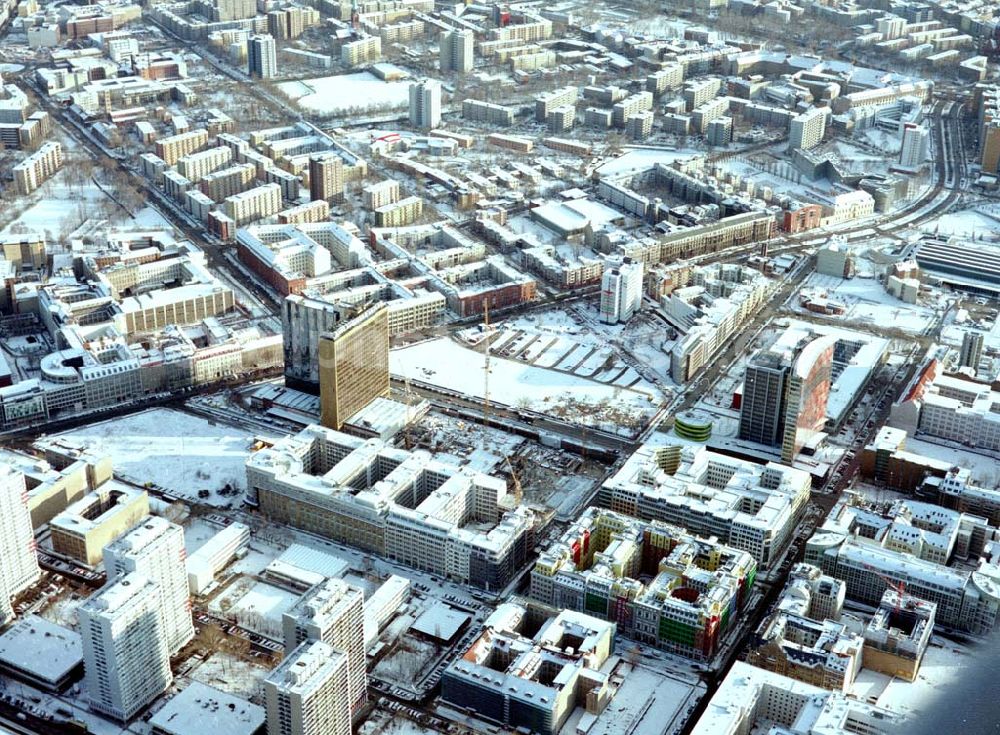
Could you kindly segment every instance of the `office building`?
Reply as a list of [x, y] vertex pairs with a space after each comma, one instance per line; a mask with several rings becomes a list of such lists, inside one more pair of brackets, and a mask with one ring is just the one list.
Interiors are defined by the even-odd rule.
[[0, 468], [0, 559], [4, 560], [0, 566], [0, 624], [8, 622], [13, 616], [11, 600], [39, 580], [40, 575], [28, 502], [28, 495], [24, 474], [5, 462]]
[[309, 158], [309, 174], [310, 200], [341, 201], [344, 197], [344, 183], [345, 179], [343, 159], [335, 153], [312, 154]]
[[959, 367], [968, 367], [973, 369], [973, 371], [978, 371], [982, 356], [984, 340], [984, 332], [973, 329], [968, 329], [963, 332], [962, 341], [959, 353]]
[[792, 118], [791, 123], [789, 140], [791, 149], [798, 149], [807, 150], [816, 146], [822, 141], [826, 130], [827, 121], [830, 115], [829, 108], [817, 107], [802, 113]]
[[786, 585], [770, 613], [760, 625], [751, 639], [746, 661], [756, 667], [826, 689], [848, 693], [862, 664], [864, 638], [840, 620], [846, 594], [844, 582], [823, 574], [819, 568], [806, 564], [797, 564], [791, 571]]
[[263, 79], [270, 79], [277, 75], [277, 60], [275, 39], [270, 34], [254, 34], [249, 37], [247, 45], [248, 74], [252, 77]]
[[504, 589], [526, 563], [533, 542], [534, 514], [522, 505], [509, 510], [513, 503], [504, 480], [433, 459], [428, 453], [406, 451], [378, 438], [364, 439], [314, 425], [253, 454], [246, 464], [249, 495], [267, 517], [388, 558], [392, 560], [452, 580], [490, 590]]
[[175, 654], [194, 637], [185, 557], [186, 555], [183, 528], [159, 516], [150, 516], [104, 548], [104, 564], [109, 580], [137, 573], [157, 583], [161, 591], [164, 634], [169, 655]]
[[923, 382], [903, 401], [893, 408], [893, 416], [898, 425], [936, 437], [978, 449], [1000, 452], [1000, 413], [996, 408], [1000, 403], [1000, 391], [996, 391], [990, 383], [942, 374], [938, 374]]
[[808, 334], [791, 332], [768, 350], [760, 353], [746, 366], [740, 416], [739, 439], [781, 448], [782, 461], [790, 464], [805, 445], [819, 437], [826, 422], [827, 402], [830, 390], [834, 350], [837, 340], [833, 336], [817, 337]]
[[605, 263], [601, 286], [600, 318], [603, 323], [614, 324], [626, 322], [642, 308], [643, 288], [643, 262], [635, 262], [627, 257], [619, 261], [609, 260]]
[[1000, 117], [984, 124], [981, 129], [980, 160], [982, 172], [986, 174], [997, 174], [1000, 170]]
[[63, 159], [61, 142], [47, 142], [12, 169], [16, 188], [19, 194], [27, 195], [39, 187], [62, 167]]
[[440, 82], [430, 79], [412, 83], [409, 88], [409, 121], [412, 127], [424, 129], [433, 129], [439, 127], [441, 122], [441, 87]]
[[263, 686], [267, 717], [267, 735], [351, 735], [351, 714], [349, 696], [349, 667], [347, 655], [320, 641], [306, 641], [284, 658], [283, 662], [263, 679]]
[[485, 621], [482, 632], [465, 651], [450, 664], [441, 678], [442, 700], [456, 709], [474, 711], [478, 717], [519, 732], [528, 731], [542, 735], [555, 735], [578, 706], [592, 715], [601, 712], [614, 695], [609, 674], [600, 670], [613, 652], [616, 624], [575, 611], [565, 610], [546, 620], [532, 637], [523, 632], [529, 611], [515, 604], [504, 603]]
[[736, 735], [742, 733], [763, 732], [787, 735], [844, 735], [848, 733], [870, 735], [891, 735], [899, 730], [903, 721], [903, 715], [854, 699], [849, 699], [842, 693], [825, 689], [737, 661], [714, 694], [691, 731], [692, 735]]
[[352, 319], [342, 324], [333, 332], [321, 334], [319, 338], [319, 372], [321, 411], [321, 424], [339, 430], [343, 423], [377, 397], [388, 395], [390, 389], [388, 312], [385, 304], [379, 303], [370, 307]]
[[367, 700], [366, 687], [366, 664], [364, 634], [364, 592], [340, 579], [330, 578], [319, 584], [304, 595], [283, 617], [283, 635], [286, 655], [291, 655], [298, 646], [306, 641], [320, 641], [347, 655], [349, 675], [349, 701], [352, 713], [358, 713]]
[[216, 574], [222, 570], [234, 557], [248, 546], [250, 538], [250, 528], [244, 524], [237, 522], [232, 522], [214, 535], [194, 552], [186, 557], [186, 570], [190, 594], [202, 594], [211, 585]]
[[900, 167], [907, 170], [919, 170], [927, 160], [929, 153], [930, 132], [927, 127], [914, 123], [904, 123], [902, 145], [899, 160]]
[[122, 722], [130, 720], [168, 688], [172, 679], [162, 611], [161, 594], [158, 584], [134, 572], [112, 582], [94, 594], [77, 609], [83, 646], [85, 677], [85, 688], [91, 708]]
[[474, 66], [474, 32], [469, 29], [446, 31], [440, 35], [439, 43], [440, 51], [440, 69], [442, 73], [454, 72], [461, 74], [471, 72]]
[[762, 465], [713, 452], [702, 446], [686, 446], [663, 439], [649, 440], [632, 454], [615, 474], [603, 483], [595, 499], [596, 504], [640, 519], [661, 521], [679, 526], [694, 534], [719, 538], [733, 548], [750, 553], [760, 566], [768, 566], [781, 558], [808, 502], [811, 480], [806, 472], [773, 462]]
[[93, 568], [101, 561], [104, 547], [125, 533], [149, 514], [148, 496], [145, 491], [117, 483], [107, 483], [69, 506], [50, 521], [50, 534], [53, 552]]

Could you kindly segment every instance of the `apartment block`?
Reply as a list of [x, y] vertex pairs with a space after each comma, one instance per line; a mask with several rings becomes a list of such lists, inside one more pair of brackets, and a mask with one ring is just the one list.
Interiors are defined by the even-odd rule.
[[283, 617], [283, 634], [286, 655], [290, 655], [305, 641], [320, 641], [347, 655], [349, 676], [349, 701], [353, 715], [358, 713], [367, 700], [366, 685], [366, 663], [364, 633], [364, 592], [339, 579], [329, 578], [306, 593]]
[[222, 209], [225, 215], [234, 221], [238, 226], [276, 214], [282, 207], [282, 199], [281, 186], [276, 183], [267, 183], [227, 197], [222, 203]]
[[550, 113], [557, 108], [575, 104], [579, 96], [579, 91], [577, 87], [567, 86], [538, 96], [535, 100], [535, 120], [542, 123], [546, 122]]
[[232, 159], [232, 150], [225, 146], [219, 146], [178, 158], [176, 166], [176, 171], [193, 183], [198, 183], [208, 175], [229, 164]]
[[343, 159], [335, 153], [324, 153], [309, 156], [309, 169], [310, 200], [339, 201], [344, 198], [344, 183], [345, 179]]
[[159, 516], [149, 516], [129, 531], [103, 548], [105, 570], [109, 578], [122, 578], [132, 573], [137, 573], [157, 583], [161, 594], [165, 638], [168, 652], [172, 655], [176, 653], [193, 638], [194, 633], [185, 560], [186, 554], [183, 528]]
[[628, 118], [633, 115], [645, 112], [652, 110], [654, 99], [652, 93], [644, 91], [630, 96], [615, 104], [612, 109], [613, 117], [613, 124], [617, 127], [624, 127]]
[[807, 150], [816, 146], [822, 141], [826, 130], [827, 122], [830, 116], [830, 109], [825, 107], [815, 107], [792, 118], [789, 137], [789, 148]]
[[0, 552], [4, 561], [0, 568], [0, 623], [8, 623], [13, 617], [11, 600], [39, 580], [41, 572], [38, 564], [24, 473], [16, 469], [7, 462], [0, 466]]
[[475, 39], [474, 32], [468, 29], [445, 31], [439, 37], [440, 61], [440, 69], [442, 73], [452, 72], [462, 74], [472, 72], [474, 65], [474, 43]]
[[62, 167], [63, 159], [62, 145], [57, 142], [49, 142], [44, 144], [35, 152], [13, 167], [12, 171], [18, 193], [22, 195], [26, 195], [38, 188]]
[[176, 165], [179, 159], [200, 149], [208, 143], [208, 132], [204, 129], [197, 129], [191, 131], [159, 139], [154, 144], [155, 154], [170, 166]]
[[167, 689], [172, 679], [161, 606], [161, 591], [155, 582], [138, 574], [130, 574], [111, 583], [94, 594], [79, 607], [77, 611], [83, 645], [85, 677], [84, 685], [90, 708], [122, 722], [129, 721]]
[[463, 101], [462, 112], [463, 118], [470, 121], [485, 122], [492, 125], [508, 127], [514, 124], [515, 112], [513, 108], [499, 104], [476, 100], [467, 99]]
[[268, 735], [351, 735], [351, 725], [349, 668], [347, 655], [320, 641], [309, 641], [301, 644], [264, 678], [263, 685], [266, 706]]
[[389, 179], [369, 185], [363, 188], [364, 205], [366, 209], [372, 210], [395, 203], [400, 199], [400, 189], [399, 182]]
[[423, 212], [423, 200], [417, 196], [409, 196], [392, 203], [386, 204], [374, 210], [376, 227], [389, 228], [401, 227], [412, 224], [420, 218]]
[[345, 43], [341, 46], [341, 59], [344, 64], [350, 66], [356, 66], [377, 61], [381, 58], [382, 44], [382, 37], [373, 35]]

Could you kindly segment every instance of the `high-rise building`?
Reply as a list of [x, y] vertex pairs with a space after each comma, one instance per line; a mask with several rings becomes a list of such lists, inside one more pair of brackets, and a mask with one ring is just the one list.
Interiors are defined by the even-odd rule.
[[452, 72], [465, 73], [472, 71], [474, 64], [474, 34], [472, 30], [466, 29], [464, 30], [454, 30], [442, 33], [439, 40], [440, 56], [440, 69], [442, 73]]
[[899, 162], [900, 167], [913, 170], [921, 168], [928, 157], [930, 136], [929, 131], [925, 126], [914, 123], [905, 123], [903, 129], [903, 136]]
[[255, 34], [249, 37], [247, 49], [248, 74], [252, 77], [267, 79], [273, 78], [277, 73], [277, 65], [276, 46], [274, 38], [268, 34]]
[[821, 142], [825, 133], [827, 121], [830, 111], [827, 107], [817, 107], [802, 113], [792, 119], [790, 130], [790, 148], [808, 150]]
[[388, 395], [390, 388], [388, 310], [383, 302], [370, 307], [354, 318], [342, 324], [333, 332], [321, 334], [319, 340], [319, 364], [321, 423], [327, 427], [336, 429], [375, 398]]
[[126, 576], [131, 573], [138, 573], [157, 583], [161, 593], [165, 636], [169, 653], [174, 654], [193, 638], [194, 632], [190, 604], [189, 587], [185, 560], [186, 556], [183, 528], [161, 517], [150, 516], [104, 549], [104, 563], [109, 579]]
[[85, 685], [91, 708], [123, 722], [129, 720], [161, 694], [172, 683], [172, 677], [163, 620], [160, 588], [155, 582], [133, 572], [98, 591], [78, 608], [85, 672]]
[[321, 641], [346, 654], [348, 659], [351, 710], [357, 713], [367, 700], [366, 689], [366, 665], [363, 624], [364, 618], [364, 593], [340, 579], [331, 578], [313, 588], [297, 602], [295, 606], [283, 615], [283, 628], [285, 651], [288, 656], [304, 641]]
[[1000, 118], [985, 124], [982, 128], [981, 155], [981, 166], [983, 173], [990, 174], [996, 174], [1000, 168]]
[[982, 355], [984, 340], [984, 334], [980, 331], [971, 329], [964, 331], [960, 350], [959, 361], [959, 367], [970, 367], [974, 370], [978, 370]]
[[627, 321], [641, 309], [643, 292], [643, 264], [627, 257], [620, 261], [606, 261], [601, 287], [600, 318], [603, 323], [615, 324]]
[[739, 439], [769, 446], [778, 445], [781, 435], [787, 376], [787, 368], [778, 355], [763, 355], [746, 366], [740, 414]]
[[409, 120], [411, 125], [418, 128], [430, 129], [439, 127], [441, 120], [441, 87], [440, 82], [433, 80], [425, 80], [413, 83], [409, 86]]
[[344, 167], [342, 158], [335, 153], [321, 153], [310, 156], [309, 161], [310, 199], [327, 201], [336, 200], [342, 200], [344, 196]]
[[782, 461], [790, 465], [803, 446], [822, 431], [826, 422], [826, 414], [831, 382], [832, 366], [836, 337], [827, 336], [810, 340], [799, 349], [789, 371], [786, 394], [782, 446]]
[[267, 735], [351, 735], [351, 714], [349, 698], [349, 668], [347, 655], [320, 641], [308, 641], [303, 643], [289, 655], [263, 680], [267, 717]]
[[24, 473], [4, 464], [0, 469], [0, 562], [0, 623], [5, 623], [13, 617], [11, 599], [38, 581], [40, 575], [30, 514]]
[[822, 430], [826, 422], [826, 410], [830, 387], [833, 356], [836, 337], [799, 336], [795, 345], [779, 344], [757, 355], [746, 367], [740, 417], [739, 439], [771, 446], [779, 446], [782, 450], [782, 461], [790, 464], [803, 446]]

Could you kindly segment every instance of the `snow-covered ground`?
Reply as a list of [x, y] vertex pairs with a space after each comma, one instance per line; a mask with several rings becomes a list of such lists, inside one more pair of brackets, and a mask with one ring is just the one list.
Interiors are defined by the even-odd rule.
[[265, 636], [281, 639], [282, 617], [295, 603], [300, 597], [293, 593], [262, 582], [256, 582], [248, 577], [244, 577], [230, 585], [224, 593], [213, 599], [209, 606], [212, 611], [232, 617], [242, 626]]
[[256, 693], [261, 686], [261, 681], [267, 674], [269, 670], [245, 660], [224, 652], [216, 652], [207, 659], [190, 673], [190, 678], [228, 693], [248, 699]]
[[[644, 424], [655, 414], [658, 404], [652, 395], [506, 359], [493, 357], [490, 361], [489, 390], [492, 403], [536, 412], [611, 431], [634, 429]], [[485, 358], [480, 352], [462, 346], [447, 338], [440, 338], [393, 350], [390, 354], [390, 369], [393, 375], [460, 395], [482, 399], [485, 394]]]
[[[806, 279], [801, 291], [804, 295], [821, 296], [844, 305], [847, 311], [842, 315], [832, 315], [828, 318], [833, 321], [842, 321], [884, 327], [890, 326], [914, 334], [919, 334], [931, 324], [934, 318], [934, 310], [919, 305], [906, 303], [894, 297], [885, 290], [884, 285], [874, 278], [860, 278], [845, 279], [814, 273]], [[796, 310], [804, 310], [796, 304]]]
[[367, 72], [339, 75], [287, 82], [277, 85], [280, 91], [294, 100], [300, 107], [314, 112], [332, 114], [352, 111], [369, 111], [400, 108], [409, 104], [409, 83], [404, 81], [386, 82]]
[[[245, 463], [255, 436], [245, 430], [215, 423], [203, 418], [172, 409], [154, 409], [71, 430], [40, 441], [40, 445], [55, 443], [83, 447], [110, 455], [116, 476], [136, 484], [160, 488], [165, 494], [198, 502], [220, 506], [239, 503], [245, 488]], [[238, 491], [235, 495], [225, 496], [218, 493], [228, 484]], [[208, 498], [199, 498], [200, 490], [208, 490]]]
[[667, 164], [680, 159], [687, 159], [705, 153], [694, 149], [642, 148], [632, 148], [623, 154], [600, 165], [596, 170], [601, 176], [612, 177], [622, 174], [643, 170], [651, 167], [657, 163]]
[[933, 637], [921, 663], [917, 678], [913, 683], [866, 669], [861, 670], [849, 694], [863, 701], [874, 701], [878, 706], [904, 715], [911, 720], [926, 711], [927, 707], [937, 704], [936, 695], [940, 689], [954, 686], [963, 674], [963, 660], [967, 665], [975, 652], [966, 647], [938, 637]]
[[970, 238], [980, 236], [986, 233], [995, 232], [1000, 226], [997, 219], [989, 217], [976, 209], [967, 209], [945, 214], [922, 225], [921, 229], [927, 232], [932, 232], [944, 235], [954, 235], [965, 236]]

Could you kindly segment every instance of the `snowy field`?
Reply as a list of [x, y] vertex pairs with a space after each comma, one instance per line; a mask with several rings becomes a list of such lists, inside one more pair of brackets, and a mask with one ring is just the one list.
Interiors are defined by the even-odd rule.
[[279, 90], [304, 109], [318, 113], [335, 114], [353, 111], [369, 111], [400, 108], [409, 104], [409, 82], [386, 82], [367, 72], [332, 76], [283, 83], [278, 85]]
[[[245, 489], [245, 462], [255, 436], [248, 431], [214, 423], [206, 419], [171, 409], [153, 409], [139, 413], [71, 430], [39, 441], [41, 446], [52, 443], [83, 447], [110, 455], [116, 476], [136, 484], [158, 488], [168, 495], [193, 501], [219, 506], [238, 504]], [[220, 494], [227, 484], [236, 490], [236, 494], [228, 496]], [[198, 497], [201, 490], [209, 491], [208, 498]]]
[[[656, 413], [657, 403], [652, 395], [616, 386], [608, 385], [574, 375], [529, 365], [511, 360], [493, 357], [490, 362], [489, 390], [492, 403], [528, 410], [615, 432], [620, 426], [635, 429], [647, 422]], [[485, 357], [479, 352], [462, 346], [447, 338], [440, 338], [393, 350], [390, 354], [390, 368], [393, 375], [459, 395], [482, 399], [485, 393]]]

